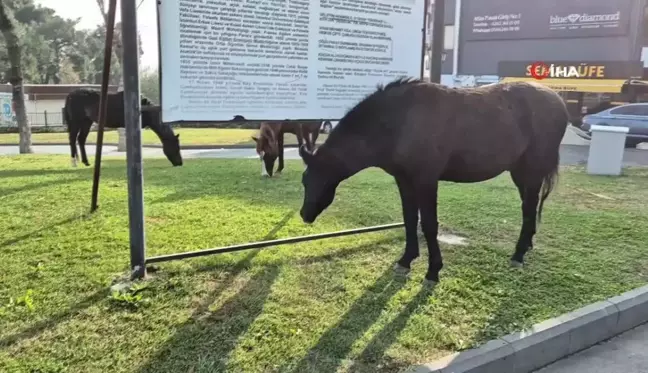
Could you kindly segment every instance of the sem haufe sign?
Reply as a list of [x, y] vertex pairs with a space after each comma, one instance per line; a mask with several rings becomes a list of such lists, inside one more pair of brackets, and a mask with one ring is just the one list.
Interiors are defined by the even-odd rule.
[[643, 63], [640, 61], [585, 61], [581, 62], [567, 61], [500, 61], [498, 65], [498, 76], [503, 77], [540, 78], [559, 79], [641, 79], [643, 72]]
[[462, 39], [466, 41], [487, 40], [518, 39], [568, 38], [583, 37], [620, 36], [628, 34], [633, 0], [539, 0], [535, 1], [521, 0], [463, 0], [462, 5], [462, 23], [461, 27]]

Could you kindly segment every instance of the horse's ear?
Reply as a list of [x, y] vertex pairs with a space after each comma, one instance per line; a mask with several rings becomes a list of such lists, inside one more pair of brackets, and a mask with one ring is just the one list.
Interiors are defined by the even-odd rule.
[[180, 136], [180, 134], [177, 134], [176, 137], [178, 140]]
[[304, 144], [300, 146], [299, 150], [299, 154], [307, 166], [313, 163], [314, 155], [307, 148], [305, 144]]
[[257, 144], [259, 141], [259, 139], [255, 136], [251, 136], [251, 137]]

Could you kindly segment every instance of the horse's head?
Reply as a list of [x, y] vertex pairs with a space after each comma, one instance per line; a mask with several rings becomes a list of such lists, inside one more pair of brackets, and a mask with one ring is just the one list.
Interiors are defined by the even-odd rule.
[[163, 151], [168, 160], [172, 163], [173, 166], [183, 166], [183, 161], [180, 150], [179, 134], [175, 135], [173, 134], [167, 138], [162, 139]]
[[147, 127], [155, 130], [160, 136], [163, 148], [163, 152], [173, 166], [183, 166], [183, 161], [180, 150], [179, 135], [174, 134], [172, 129], [169, 125], [161, 123], [160, 108], [161, 107], [152, 105], [148, 100], [148, 105], [144, 105], [145, 99], [143, 97], [141, 110], [142, 116], [142, 128]]
[[302, 176], [302, 184], [304, 188], [304, 198], [300, 214], [304, 222], [309, 223], [313, 223], [320, 214], [333, 202], [337, 187], [344, 178], [340, 170], [327, 164], [321, 155], [316, 149], [313, 153], [303, 145], [299, 148], [299, 153], [303, 160], [306, 166]]
[[267, 125], [262, 125], [260, 131], [259, 137], [253, 136], [252, 137], [256, 144], [256, 151], [262, 163], [262, 176], [273, 176], [273, 171], [275, 162], [278, 157], [279, 152], [277, 139], [273, 131]]

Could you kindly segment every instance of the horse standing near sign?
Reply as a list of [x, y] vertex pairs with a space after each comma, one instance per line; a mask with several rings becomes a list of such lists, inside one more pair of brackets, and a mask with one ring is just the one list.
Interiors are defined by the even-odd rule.
[[394, 177], [400, 193], [406, 234], [405, 252], [395, 266], [396, 273], [407, 274], [413, 260], [419, 256], [417, 229], [420, 214], [422, 229], [428, 245], [429, 261], [424, 283], [432, 287], [438, 282], [443, 263], [438, 241], [437, 192], [439, 181], [470, 183], [485, 181], [509, 170], [522, 202], [522, 228], [510, 263], [517, 267], [522, 266], [525, 253], [533, 246], [536, 224], [540, 222], [543, 204], [556, 183], [559, 165], [559, 147], [568, 124], [568, 111], [562, 98], [551, 90], [536, 83], [519, 82], [495, 84], [487, 87], [454, 89], [416, 79], [399, 79], [377, 89], [345, 114], [326, 141], [314, 152], [301, 146], [300, 153], [306, 166], [301, 179], [305, 192], [300, 214], [305, 223], [312, 223], [332, 203], [339, 183], [367, 167], [379, 167]]
[[[76, 144], [78, 139], [83, 164], [90, 166], [86, 153], [85, 144], [93, 122], [98, 122], [100, 95], [100, 91], [89, 89], [81, 88], [70, 92], [66, 98], [64, 109], [64, 121], [67, 125], [73, 168], [77, 165], [78, 156]], [[179, 135], [175, 135], [173, 129], [168, 125], [161, 122], [159, 111], [159, 106], [154, 106], [148, 98], [141, 97], [141, 123], [143, 128], [150, 128], [161, 140], [163, 147], [163, 151], [168, 160], [175, 166], [181, 166], [183, 162], [180, 150]], [[120, 92], [108, 94], [106, 124], [107, 128], [125, 128], [124, 113], [124, 93]]]
[[297, 138], [299, 148], [305, 143], [307, 149], [312, 150], [315, 146], [319, 133], [321, 122], [317, 121], [280, 121], [278, 122], [262, 122], [260, 126], [259, 136], [251, 136], [256, 144], [256, 150], [262, 163], [262, 168], [261, 175], [272, 177], [273, 175], [274, 164], [277, 158], [279, 158], [279, 165], [276, 173], [280, 174], [284, 168], [284, 133], [293, 133]]

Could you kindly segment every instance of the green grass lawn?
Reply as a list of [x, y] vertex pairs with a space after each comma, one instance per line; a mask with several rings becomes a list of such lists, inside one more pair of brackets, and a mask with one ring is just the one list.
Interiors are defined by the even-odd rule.
[[[203, 129], [193, 128], [181, 128], [174, 131], [180, 135], [181, 145], [244, 145], [242, 144], [251, 145], [255, 143], [250, 137], [259, 133], [257, 129], [227, 129], [207, 128]], [[64, 132], [59, 133], [36, 133], [32, 134], [32, 141], [35, 143], [68, 143], [68, 135]], [[145, 145], [160, 145], [160, 140], [151, 130], [145, 129], [142, 133], [142, 143]], [[12, 133], [10, 134], [0, 134], [0, 144], [18, 144], [18, 133]], [[104, 137], [104, 142], [109, 143], [116, 143], [118, 140], [118, 134], [115, 130], [105, 132]], [[285, 144], [293, 145], [298, 143], [295, 136], [291, 134], [285, 134]], [[88, 137], [87, 142], [92, 143], [96, 142], [96, 132], [91, 132]], [[316, 143], [322, 143], [326, 138], [327, 134], [320, 134]]]
[[[426, 250], [413, 267], [412, 278], [406, 282], [392, 277], [391, 265], [403, 253], [404, 233], [398, 230], [223, 255], [163, 264], [139, 290], [120, 296], [109, 294], [110, 284], [128, 271], [128, 219], [124, 158], [105, 157], [100, 194], [100, 211], [88, 217], [92, 172], [89, 168], [70, 169], [66, 156], [38, 156], [0, 157], [0, 372], [397, 372], [413, 364], [426, 362], [647, 283], [648, 277], [647, 226], [648, 169], [632, 169], [620, 178], [590, 177], [580, 168], [564, 169], [557, 191], [548, 199], [534, 250], [527, 255], [527, 267], [519, 271], [508, 266], [520, 226], [520, 210], [517, 192], [507, 175], [482, 184], [442, 184], [439, 203], [441, 230], [469, 237], [468, 247], [442, 245], [445, 265], [435, 293], [427, 293], [420, 284], [427, 267]], [[367, 170], [342, 184], [334, 203], [312, 227], [301, 223], [298, 212], [302, 200], [301, 162], [289, 161], [281, 178], [261, 179], [256, 160], [188, 160], [183, 167], [171, 168], [165, 159], [146, 160], [144, 169], [148, 256], [401, 221], [400, 203], [393, 180], [379, 170]]]

